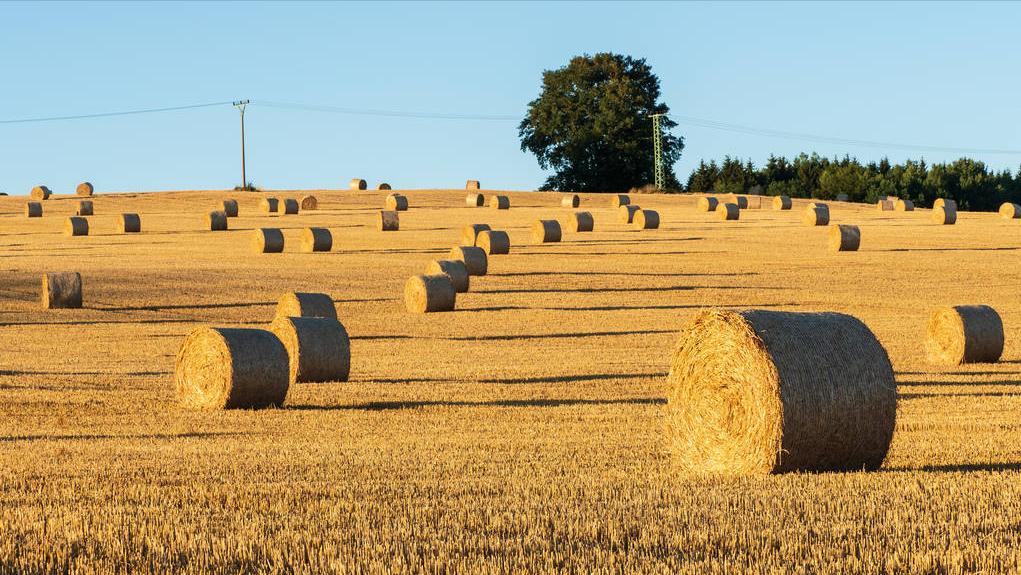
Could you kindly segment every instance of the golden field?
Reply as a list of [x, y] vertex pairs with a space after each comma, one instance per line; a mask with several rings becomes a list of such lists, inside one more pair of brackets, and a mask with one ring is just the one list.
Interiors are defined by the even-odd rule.
[[[862, 249], [848, 254], [827, 252], [827, 228], [802, 225], [803, 200], [792, 211], [744, 210], [736, 223], [698, 212], [688, 196], [634, 195], [631, 202], [660, 211], [661, 229], [638, 232], [620, 223], [607, 195], [582, 195], [582, 206], [595, 216], [595, 233], [565, 235], [562, 244], [527, 245], [534, 220], [567, 217], [558, 193], [510, 193], [510, 211], [464, 207], [464, 190], [410, 190], [400, 232], [376, 232], [373, 218], [387, 192], [315, 191], [321, 209], [290, 216], [261, 215], [256, 208], [264, 193], [190, 192], [97, 195], [90, 237], [64, 237], [63, 225], [78, 199], [61, 195], [46, 201], [41, 220], [23, 216], [25, 198], [0, 198], [0, 398], [0, 572], [9, 573], [484, 573], [912, 573], [1017, 572], [1021, 565], [1021, 223], [964, 211], [954, 227], [930, 224], [928, 211], [878, 212], [875, 207], [831, 202], [831, 221], [861, 226]], [[782, 475], [751, 479], [689, 480], [674, 474], [663, 433], [667, 372], [677, 332], [700, 308], [711, 307], [845, 312], [864, 320], [890, 352], [898, 383], [897, 426], [890, 454], [881, 472]], [[177, 408], [173, 384], [174, 357], [185, 335], [199, 326], [263, 326], [271, 322], [276, 301], [286, 291], [320, 291], [332, 295], [352, 340], [351, 381], [292, 386], [284, 409], [198, 413]], [[488, 276], [472, 278], [471, 293], [458, 295], [456, 312], [414, 315], [403, 310], [403, 283], [457, 243], [463, 224], [484, 222], [511, 233], [511, 255], [491, 257]], [[939, 304], [991, 304], [1003, 317], [1007, 344], [1001, 363], [941, 369], [926, 364], [922, 339], [930, 312]], [[38, 303], [40, 276], [45, 271], [81, 271], [86, 309], [43, 311]], [[226, 233], [203, 231], [204, 216], [227, 196], [239, 199], [241, 215]], [[249, 243], [255, 227], [281, 227], [288, 243], [285, 254], [253, 254]], [[335, 239], [332, 253], [296, 253], [300, 232], [307, 226], [329, 227]], [[123, 211], [141, 214], [142, 234], [117, 235], [114, 217]], [[300, 197], [305, 191], [276, 191], [274, 197]]]

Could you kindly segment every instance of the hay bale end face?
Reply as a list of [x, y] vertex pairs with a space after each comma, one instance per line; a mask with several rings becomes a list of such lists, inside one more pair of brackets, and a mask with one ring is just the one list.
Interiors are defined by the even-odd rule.
[[281, 230], [276, 228], [259, 228], [254, 231], [252, 244], [254, 253], [281, 253], [284, 251], [285, 241]]
[[284, 214], [287, 215], [294, 215], [299, 213], [299, 205], [298, 200], [291, 198], [287, 198], [283, 200]]
[[349, 190], [367, 190], [367, 184], [366, 180], [357, 178], [352, 178], [349, 183]]
[[903, 212], [914, 211], [914, 203], [910, 200], [898, 199], [894, 201], [894, 210], [896, 211]]
[[569, 194], [562, 197], [561, 203], [561, 207], [576, 208], [580, 206], [580, 197], [575, 194]]
[[332, 298], [328, 294], [311, 292], [291, 292], [282, 296], [278, 301], [275, 312], [275, 317], [323, 317], [337, 319], [336, 307]]
[[859, 249], [861, 236], [858, 226], [841, 224], [834, 224], [829, 226], [829, 247], [830, 251], [838, 252], [843, 251], [856, 251]]
[[896, 386], [892, 367], [886, 351], [867, 326], [852, 316], [835, 313], [798, 313], [755, 310], [740, 312], [712, 310], [699, 313], [681, 335], [675, 348], [668, 382], [667, 433], [677, 466], [684, 474], [700, 476], [740, 476], [799, 471], [851, 471], [879, 469], [886, 455], [893, 435], [896, 412]]
[[510, 208], [510, 204], [509, 197], [505, 196], [498, 196], [491, 196], [490, 201], [490, 207], [494, 209], [503, 210]]
[[456, 290], [449, 276], [444, 274], [412, 276], [406, 283], [404, 292], [406, 308], [410, 313], [427, 313], [453, 310], [456, 302]]
[[36, 200], [47, 200], [50, 196], [52, 192], [45, 186], [37, 186], [32, 188], [30, 195], [31, 199]]
[[122, 213], [118, 221], [118, 231], [121, 233], [141, 233], [141, 227], [140, 216], [135, 213]]
[[893, 201], [889, 200], [880, 200], [876, 203], [878, 211], [893, 211], [895, 207]]
[[42, 217], [43, 214], [42, 205], [40, 202], [36, 202], [27, 202], [25, 212], [27, 217], [31, 218], [36, 217]]
[[178, 353], [175, 368], [175, 380], [177, 396], [181, 405], [188, 408], [212, 410], [221, 409], [251, 409], [281, 406], [285, 400], [289, 385], [289, 364], [287, 351], [278, 337], [269, 331], [257, 329], [219, 328], [199, 328], [188, 335]]
[[737, 204], [729, 202], [718, 205], [716, 210], [717, 216], [720, 219], [725, 221], [732, 220], [738, 220], [740, 216], [740, 210]]
[[719, 204], [719, 200], [717, 198], [708, 196], [699, 197], [696, 203], [696, 209], [700, 212], [715, 212]]
[[348, 381], [350, 372], [350, 340], [347, 331], [339, 321], [333, 318], [309, 317], [277, 317], [270, 326], [270, 330], [280, 340], [287, 352], [289, 360], [289, 383], [338, 382]]
[[958, 209], [956, 201], [951, 199], [942, 198], [938, 198], [934, 201], [933, 208], [935, 209], [941, 207], [948, 207], [955, 211]]
[[803, 221], [806, 225], [813, 226], [824, 226], [829, 224], [829, 211], [827, 206], [818, 204], [809, 204], [806, 208], [803, 217]]
[[733, 203], [737, 205], [740, 210], [748, 209], [749, 205], [747, 196], [732, 194], [730, 194], [728, 203]]
[[76, 195], [81, 196], [90, 197], [94, 195], [94, 189], [93, 185], [89, 182], [83, 182], [78, 184], [76, 188]]
[[569, 218], [566, 226], [569, 231], [578, 233], [581, 232], [592, 232], [594, 229], [594, 219], [591, 213], [582, 211], [573, 213]]
[[232, 199], [227, 199], [222, 201], [222, 209], [228, 218], [238, 217], [239, 212], [238, 208], [238, 204], [236, 200]]
[[446, 274], [449, 277], [457, 293], [464, 293], [469, 291], [470, 283], [470, 273], [465, 263], [460, 260], [435, 260], [429, 263], [424, 271], [426, 275]]
[[311, 195], [306, 195], [301, 198], [299, 207], [301, 211], [307, 211], [314, 210], [318, 209], [318, 200], [315, 196]]
[[89, 233], [89, 225], [88, 220], [83, 217], [75, 216], [70, 216], [65, 223], [65, 235], [70, 236], [87, 236]]
[[931, 216], [933, 222], [940, 225], [955, 225], [957, 218], [957, 210], [947, 204], [933, 209]]
[[380, 231], [399, 231], [399, 217], [397, 211], [380, 211], [377, 221], [377, 229]]
[[490, 226], [487, 224], [467, 224], [462, 228], [461, 241], [461, 245], [466, 246], [476, 246], [478, 237], [481, 232], [491, 230]]
[[485, 251], [482, 248], [473, 246], [456, 246], [451, 249], [449, 256], [450, 259], [462, 261], [465, 265], [470, 276], [482, 276], [487, 274], [488, 268], [488, 258]]
[[81, 216], [92, 216], [94, 212], [93, 208], [93, 204], [91, 200], [80, 200], [76, 213], [76, 215]]
[[398, 211], [406, 211], [408, 208], [408, 201], [407, 197], [395, 193], [387, 196], [385, 200], [385, 206], [387, 210]]
[[274, 197], [265, 197], [260, 202], [260, 208], [262, 212], [267, 213], [277, 213], [279, 209], [279, 200]]
[[533, 244], [552, 243], [561, 242], [562, 232], [559, 222], [555, 220], [538, 220], [533, 225], [531, 231], [531, 239]]
[[505, 255], [510, 253], [510, 243], [508, 234], [504, 231], [490, 230], [486, 230], [479, 233], [477, 241], [477, 246], [481, 248], [488, 256], [495, 255]]
[[1021, 205], [1009, 202], [1005, 202], [1000, 206], [999, 211], [1000, 216], [1005, 219], [1016, 219], [1021, 218]]
[[933, 313], [927, 326], [926, 339], [926, 349], [929, 362], [946, 366], [953, 366], [969, 363], [994, 363], [1000, 360], [1004, 346], [1004, 334], [1002, 321], [998, 313], [992, 307], [984, 305], [967, 305], [942, 308]]
[[624, 224], [631, 224], [635, 213], [641, 209], [640, 206], [630, 204], [626, 204], [618, 207], [618, 222]]
[[480, 182], [477, 180], [467, 180], [466, 185], [466, 190], [481, 190]]
[[210, 212], [207, 216], [207, 222], [208, 226], [211, 231], [224, 231], [228, 230], [228, 219], [225, 212], [221, 210]]
[[792, 209], [792, 201], [790, 197], [784, 195], [780, 195], [773, 198], [772, 203], [772, 208], [777, 211], [788, 210]]
[[658, 229], [660, 221], [658, 212], [651, 210], [640, 209], [635, 214], [633, 218], [633, 227], [639, 230]]
[[470, 207], [481, 207], [485, 205], [485, 195], [478, 193], [473, 193], [466, 196], [466, 205]]
[[42, 280], [41, 301], [43, 309], [56, 309], [60, 308], [71, 309], [81, 308], [83, 299], [82, 294], [82, 279], [78, 272], [43, 273]]
[[628, 195], [620, 194], [616, 194], [611, 197], [611, 206], [616, 208], [620, 208], [622, 206], [630, 204], [630, 198]]
[[377, 191], [388, 191], [392, 189], [391, 185], [388, 183], [382, 182], [384, 183], [379, 183], [377, 186]]
[[306, 253], [319, 252], [330, 252], [333, 244], [332, 235], [329, 229], [323, 228], [306, 228], [302, 233], [301, 246], [301, 250]]

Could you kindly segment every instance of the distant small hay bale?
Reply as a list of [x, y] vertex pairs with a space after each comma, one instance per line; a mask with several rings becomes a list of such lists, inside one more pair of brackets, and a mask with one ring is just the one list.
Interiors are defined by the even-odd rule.
[[941, 225], [952, 225], [956, 223], [957, 217], [957, 213], [955, 209], [948, 204], [946, 205], [940, 206], [933, 209], [931, 214], [931, 218], [934, 223]]
[[254, 253], [281, 253], [284, 251], [285, 243], [284, 237], [281, 230], [276, 228], [257, 228], [254, 232], [252, 243]]
[[749, 205], [747, 196], [732, 194], [730, 194], [729, 199], [729, 203], [733, 203], [737, 205], [739, 209], [748, 209]]
[[792, 200], [789, 196], [781, 195], [779, 196], [775, 196], [772, 201], [772, 208], [777, 211], [788, 210], [792, 209]]
[[283, 405], [289, 386], [289, 363], [287, 351], [278, 337], [270, 331], [258, 329], [222, 328], [198, 328], [187, 336], [177, 355], [175, 370], [176, 393], [180, 404], [186, 408], [213, 410], [220, 409], [252, 409]]
[[32, 188], [30, 195], [31, 199], [36, 200], [47, 200], [52, 193], [47, 186], [37, 186]]
[[233, 199], [227, 199], [222, 201], [222, 209], [228, 218], [238, 217], [239, 212], [238, 205], [237, 201]]
[[1009, 202], [1005, 202], [1000, 206], [999, 211], [1000, 216], [1005, 219], [1016, 219], [1021, 218], [1021, 205]]
[[586, 211], [573, 212], [567, 220], [566, 226], [569, 231], [577, 233], [590, 232], [594, 231], [594, 219], [591, 213]]
[[836, 201], [844, 202], [848, 202], [849, 200], [849, 195], [845, 193], [841, 193], [836, 196]]
[[42, 275], [41, 301], [43, 309], [52, 309], [63, 308], [76, 309], [82, 307], [82, 280], [79, 272], [60, 272], [58, 273], [46, 273]]
[[481, 232], [491, 230], [490, 226], [487, 224], [467, 224], [462, 228], [461, 241], [461, 246], [476, 246], [478, 237]]
[[746, 205], [745, 209], [762, 209], [762, 200], [761, 196], [748, 196], [744, 198], [746, 201]]
[[470, 276], [483, 276], [487, 274], [488, 268], [488, 258], [485, 251], [482, 248], [473, 246], [456, 246], [451, 249], [449, 256], [450, 259], [462, 261], [465, 265]]
[[879, 211], [893, 211], [895, 207], [893, 201], [887, 200], [879, 200], [876, 205]]
[[1000, 360], [1004, 346], [1004, 332], [1001, 318], [994, 308], [986, 305], [965, 305], [937, 309], [931, 316], [927, 327], [926, 338], [926, 350], [929, 361], [935, 364], [953, 366], [969, 363], [994, 363]]
[[718, 218], [725, 221], [730, 220], [738, 220], [740, 216], [740, 210], [737, 204], [729, 202], [720, 204], [717, 208], [716, 213]]
[[388, 191], [392, 189], [391, 185], [388, 183], [382, 182], [377, 185], [377, 191]]
[[352, 178], [349, 183], [349, 190], [367, 190], [367, 184], [366, 180], [357, 178]]
[[315, 196], [311, 195], [306, 195], [301, 198], [300, 203], [300, 211], [309, 211], [318, 209], [318, 200]]
[[480, 182], [477, 180], [467, 180], [466, 186], [466, 190], [481, 190]]
[[275, 317], [323, 317], [337, 319], [336, 307], [332, 298], [327, 294], [311, 292], [291, 292], [283, 295], [278, 301], [275, 311]]
[[260, 208], [262, 212], [267, 213], [277, 213], [279, 209], [279, 200], [274, 197], [265, 197], [260, 202]]
[[632, 223], [635, 213], [641, 209], [638, 205], [626, 204], [618, 207], [618, 219], [619, 223], [626, 224]]
[[270, 326], [270, 330], [280, 340], [287, 352], [289, 360], [289, 383], [342, 382], [348, 380], [350, 372], [350, 338], [344, 326], [335, 318], [312, 317], [276, 317]]
[[76, 195], [90, 197], [94, 195], [94, 188], [92, 184], [88, 182], [83, 182], [78, 184], [76, 188]]
[[221, 210], [216, 211], [212, 211], [206, 216], [208, 226], [211, 231], [224, 231], [228, 230], [228, 219], [225, 212]]
[[830, 251], [838, 252], [841, 251], [857, 251], [860, 246], [860, 231], [857, 225], [833, 224], [829, 226], [829, 245]]
[[408, 210], [408, 198], [402, 195], [394, 193], [387, 196], [385, 200], [385, 206], [387, 210], [398, 211], [404, 211]]
[[455, 308], [456, 300], [456, 290], [449, 276], [445, 274], [411, 276], [406, 283], [404, 291], [406, 308], [411, 313], [427, 313], [445, 311], [451, 311]]
[[302, 233], [301, 244], [301, 251], [306, 253], [319, 252], [328, 252], [332, 250], [333, 241], [330, 229], [313, 227], [304, 229]]
[[75, 216], [70, 216], [65, 222], [65, 235], [70, 236], [87, 236], [89, 233], [89, 225], [88, 220], [83, 217]]
[[956, 212], [958, 208], [955, 200], [943, 198], [938, 198], [934, 201], [933, 208], [944, 207], [948, 206]]
[[286, 215], [294, 215], [299, 213], [299, 204], [298, 200], [291, 198], [285, 198], [283, 201], [283, 205], [284, 209], [283, 213]]
[[715, 212], [719, 204], [719, 200], [717, 198], [710, 196], [699, 197], [696, 203], [696, 209], [700, 212]]
[[80, 200], [76, 213], [76, 215], [81, 216], [92, 216], [94, 211], [93, 206], [93, 202], [89, 200]]
[[121, 233], [141, 233], [141, 225], [140, 216], [135, 213], [122, 213], [118, 219], [118, 231]]
[[559, 222], [555, 220], [540, 220], [533, 223], [531, 230], [531, 239], [533, 244], [552, 243], [560, 242], [562, 237], [562, 231]]
[[640, 209], [634, 214], [633, 221], [633, 227], [639, 230], [658, 229], [660, 221], [658, 212], [652, 210]]
[[489, 204], [491, 208], [502, 210], [509, 209], [510, 207], [510, 202], [509, 197], [497, 195], [498, 196], [491, 196]]
[[824, 226], [829, 224], [829, 209], [824, 205], [810, 205], [805, 208], [802, 220], [806, 225], [813, 226]]
[[899, 199], [894, 202], [894, 210], [896, 211], [903, 212], [914, 211], [914, 203], [910, 200]]
[[464, 293], [469, 291], [470, 283], [470, 273], [464, 261], [451, 259], [453, 260], [435, 260], [429, 263], [424, 271], [425, 275], [445, 274], [449, 277], [457, 293]]
[[399, 217], [397, 211], [380, 211], [377, 221], [377, 229], [380, 231], [399, 231]]
[[473, 193], [466, 196], [466, 205], [470, 207], [481, 207], [485, 205], [485, 195], [478, 193]]
[[803, 471], [854, 471], [879, 469], [889, 449], [896, 421], [896, 382], [887, 352], [866, 325], [852, 316], [835, 313], [800, 313], [754, 310], [740, 312], [712, 310], [700, 312], [682, 333], [675, 348], [669, 377], [666, 422], [667, 440], [680, 473], [697, 476], [744, 476]]
[[612, 207], [618, 208], [622, 206], [630, 204], [630, 199], [628, 195], [620, 194], [616, 194], [611, 197], [611, 203]]
[[561, 203], [561, 207], [576, 208], [580, 206], [580, 197], [575, 194], [570, 194], [562, 197]]
[[43, 214], [42, 205], [40, 202], [26, 202], [26, 208], [25, 213], [27, 217], [31, 218], [38, 217], [42, 217]]
[[510, 253], [510, 243], [508, 234], [503, 231], [491, 230], [487, 230], [479, 233], [477, 241], [477, 246], [483, 249], [487, 255], [505, 255]]

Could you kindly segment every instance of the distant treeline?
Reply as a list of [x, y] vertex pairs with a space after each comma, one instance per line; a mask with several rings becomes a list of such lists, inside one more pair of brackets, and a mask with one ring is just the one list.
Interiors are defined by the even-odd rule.
[[909, 200], [922, 207], [930, 207], [936, 198], [953, 198], [961, 208], [976, 211], [996, 211], [1003, 202], [1021, 203], [1021, 171], [1015, 176], [1008, 170], [997, 172], [989, 170], [983, 162], [962, 158], [952, 163], [928, 165], [922, 160], [893, 165], [886, 159], [864, 165], [852, 157], [830, 159], [814, 154], [800, 154], [792, 161], [782, 157], [771, 156], [765, 166], [757, 169], [750, 161], [742, 162], [737, 158], [725, 157], [722, 164], [701, 162], [688, 178], [686, 190], [695, 193], [747, 193], [757, 187], [764, 194], [806, 198], [833, 199], [844, 193], [853, 201], [873, 203], [887, 195]]

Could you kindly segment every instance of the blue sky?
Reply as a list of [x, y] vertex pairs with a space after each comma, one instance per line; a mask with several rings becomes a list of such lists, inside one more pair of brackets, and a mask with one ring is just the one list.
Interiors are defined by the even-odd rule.
[[[741, 125], [851, 139], [959, 148], [1021, 149], [1021, 45], [1016, 36], [1021, 4], [597, 3], [422, 3], [385, 4], [87, 3], [0, 4], [0, 52], [3, 56], [0, 120], [175, 106], [246, 98], [352, 108], [436, 113], [522, 116], [529, 101], [537, 96], [543, 70], [564, 65], [574, 55], [608, 50], [646, 58], [661, 79], [664, 100], [675, 114]], [[247, 115], [249, 181], [266, 188], [340, 187], [356, 176], [405, 188], [462, 186], [466, 178], [479, 178], [487, 188], [535, 189], [546, 177], [532, 156], [520, 151], [515, 120], [457, 120], [349, 115], [251, 105]], [[0, 124], [0, 191], [21, 195], [40, 182], [63, 194], [81, 180], [91, 180], [100, 191], [224, 188], [240, 183], [238, 115], [229, 105], [178, 112], [44, 123]], [[674, 131], [686, 137], [687, 148], [675, 168], [683, 180], [699, 160], [734, 155], [761, 163], [770, 155], [815, 151], [825, 155], [851, 154], [862, 159], [924, 157], [930, 161], [952, 160], [962, 154], [780, 139], [682, 124]], [[970, 153], [997, 168], [1018, 169], [1021, 155]]]

